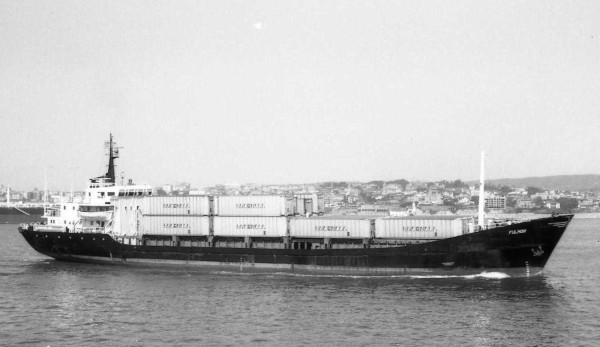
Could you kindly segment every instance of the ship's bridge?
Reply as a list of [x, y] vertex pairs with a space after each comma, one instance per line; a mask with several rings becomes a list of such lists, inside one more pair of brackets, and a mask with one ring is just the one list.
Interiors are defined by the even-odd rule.
[[90, 181], [90, 186], [85, 193], [85, 204], [92, 205], [112, 205], [111, 200], [119, 197], [132, 196], [153, 196], [153, 189], [150, 185], [142, 184], [135, 184], [121, 185], [117, 186], [113, 184], [111, 185], [102, 185], [104, 184], [94, 185]]
[[92, 178], [89, 183], [88, 188], [101, 188], [115, 186], [114, 180], [110, 178], [106, 177], [98, 177], [96, 178]]

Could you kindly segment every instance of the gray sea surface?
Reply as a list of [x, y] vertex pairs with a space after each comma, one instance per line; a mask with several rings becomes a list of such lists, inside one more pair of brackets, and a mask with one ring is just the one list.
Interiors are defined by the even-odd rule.
[[377, 345], [462, 346], [597, 346], [600, 342], [600, 219], [575, 219], [570, 225], [547, 265], [543, 276], [532, 278], [507, 278], [499, 274], [463, 277], [381, 277], [313, 276], [286, 274], [248, 274], [241, 272], [195, 271], [75, 264], [56, 261], [37, 253], [27, 245], [14, 224], [0, 224], [0, 346], [237, 346], [241, 345], [280, 346], [373, 346]]

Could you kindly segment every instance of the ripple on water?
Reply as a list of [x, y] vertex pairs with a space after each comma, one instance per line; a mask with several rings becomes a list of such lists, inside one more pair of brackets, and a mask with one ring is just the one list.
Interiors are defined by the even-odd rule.
[[12, 233], [0, 247], [0, 314], [2, 344], [67, 346], [92, 345], [123, 345], [142, 346], [187, 345], [421, 345], [441, 346], [452, 345], [592, 345], [599, 340], [600, 284], [594, 271], [600, 264], [596, 248], [590, 248], [588, 240], [594, 240], [599, 226], [574, 221], [558, 247], [545, 276], [533, 278], [511, 278], [500, 273], [485, 273], [469, 276], [412, 276], [404, 277], [295, 274], [270, 272], [251, 274], [232, 271], [175, 271], [113, 267], [63, 263], [40, 257]]

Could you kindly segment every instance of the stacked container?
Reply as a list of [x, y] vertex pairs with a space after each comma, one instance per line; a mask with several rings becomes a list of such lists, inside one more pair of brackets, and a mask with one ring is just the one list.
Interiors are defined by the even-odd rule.
[[281, 196], [270, 196], [264, 195], [254, 196], [217, 196], [214, 198], [215, 216], [261, 216], [265, 217], [278, 216], [286, 216], [294, 214], [294, 199]]
[[294, 200], [283, 196], [261, 196], [218, 196], [214, 198], [215, 212], [215, 216], [213, 219], [213, 235], [221, 237], [283, 237], [287, 236], [287, 215], [294, 215]]
[[294, 218], [290, 220], [290, 236], [297, 238], [331, 238], [364, 239], [371, 237], [372, 224], [370, 219], [356, 219], [344, 218], [325, 217], [321, 218]]
[[113, 229], [113, 233], [119, 236], [134, 236], [138, 235], [140, 225], [142, 218], [141, 212], [138, 207], [143, 198], [120, 198], [114, 201], [114, 213], [112, 229]]
[[231, 237], [283, 237], [287, 236], [287, 217], [281, 217], [247, 216], [225, 217], [215, 216], [213, 222], [214, 236]]
[[141, 227], [142, 234], [147, 235], [193, 236], [206, 236], [210, 235], [209, 216], [143, 216]]
[[432, 217], [428, 218], [416, 217], [407, 217], [405, 218], [383, 218], [375, 220], [375, 238], [384, 239], [421, 240], [443, 239], [461, 235], [468, 232], [465, 228], [462, 218], [450, 217]]
[[122, 198], [115, 200], [115, 215], [113, 227], [113, 232], [118, 235], [128, 236], [149, 235], [190, 236], [208, 236], [210, 232], [211, 199], [206, 196], [189, 196], [185, 197], [171, 196], [158, 197], [142, 197]]
[[210, 215], [212, 211], [210, 198], [206, 196], [154, 196], [152, 197], [145, 197], [123, 198], [117, 200], [117, 205], [127, 206], [134, 209], [140, 210], [143, 215], [183, 215], [206, 216]]

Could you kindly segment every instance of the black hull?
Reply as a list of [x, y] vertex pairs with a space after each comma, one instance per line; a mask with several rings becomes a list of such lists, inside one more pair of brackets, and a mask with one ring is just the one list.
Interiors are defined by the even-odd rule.
[[126, 265], [177, 266], [187, 268], [209, 266], [246, 271], [288, 271], [295, 272], [370, 275], [472, 275], [487, 272], [501, 272], [511, 276], [532, 276], [540, 273], [557, 245], [573, 215], [560, 215], [496, 228], [446, 239], [397, 247], [376, 248], [373, 244], [366, 248], [332, 249], [313, 249], [309, 250], [252, 248], [125, 245], [114, 240], [111, 236], [104, 234], [51, 232], [19, 228], [26, 241], [38, 252], [56, 259], [66, 261]]

